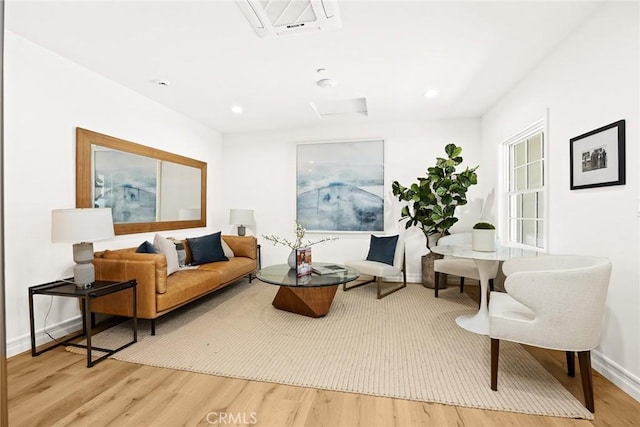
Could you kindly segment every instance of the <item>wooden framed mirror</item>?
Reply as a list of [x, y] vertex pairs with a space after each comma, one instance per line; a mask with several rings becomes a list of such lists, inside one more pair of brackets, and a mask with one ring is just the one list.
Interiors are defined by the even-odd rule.
[[84, 129], [76, 128], [76, 208], [107, 207], [112, 209], [115, 234], [117, 235], [200, 227], [206, 227], [206, 181], [207, 163]]

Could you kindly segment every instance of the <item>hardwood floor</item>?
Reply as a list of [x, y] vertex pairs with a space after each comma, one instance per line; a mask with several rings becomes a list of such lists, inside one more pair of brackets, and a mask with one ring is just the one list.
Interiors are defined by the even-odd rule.
[[[9, 422], [11, 426], [187, 426], [235, 425], [280, 426], [500, 426], [640, 426], [640, 404], [594, 371], [594, 384], [596, 413], [593, 421], [536, 416], [417, 402], [227, 378], [138, 365], [109, 359], [87, 370], [85, 357], [58, 348], [33, 359], [28, 352], [8, 359]], [[537, 360], [582, 402], [579, 371], [573, 379], [566, 375], [564, 353], [528, 348]]]

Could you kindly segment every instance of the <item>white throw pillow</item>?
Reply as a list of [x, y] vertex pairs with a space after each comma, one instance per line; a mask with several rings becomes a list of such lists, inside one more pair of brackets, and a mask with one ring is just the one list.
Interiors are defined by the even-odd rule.
[[229, 259], [234, 257], [234, 253], [227, 243], [225, 242], [224, 238], [221, 238], [221, 243], [224, 254]]
[[168, 276], [175, 272], [179, 270], [179, 265], [177, 252], [175, 244], [171, 241], [158, 234], [156, 234], [154, 238], [154, 242], [153, 244], [157, 251], [165, 255], [167, 262], [167, 274]]

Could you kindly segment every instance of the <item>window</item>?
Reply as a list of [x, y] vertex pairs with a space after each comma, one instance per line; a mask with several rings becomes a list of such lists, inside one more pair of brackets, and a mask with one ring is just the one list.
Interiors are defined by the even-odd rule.
[[508, 165], [507, 200], [506, 204], [508, 223], [508, 243], [539, 249], [544, 249], [546, 245], [545, 219], [546, 215], [545, 202], [546, 198], [545, 185], [545, 155], [543, 122], [540, 122], [506, 141]]

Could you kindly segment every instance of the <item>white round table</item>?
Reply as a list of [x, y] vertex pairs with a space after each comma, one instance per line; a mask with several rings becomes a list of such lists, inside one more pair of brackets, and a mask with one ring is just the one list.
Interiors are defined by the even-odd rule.
[[500, 261], [504, 261], [509, 259], [527, 256], [537, 256], [538, 252], [531, 250], [504, 246], [499, 248], [493, 252], [485, 252], [473, 251], [469, 245], [443, 245], [431, 247], [431, 251], [435, 253], [447, 256], [473, 259], [478, 269], [480, 278], [480, 307], [477, 313], [473, 315], [464, 315], [456, 318], [456, 323], [461, 327], [472, 332], [489, 336], [488, 292], [487, 294], [490, 271], [497, 269]]

